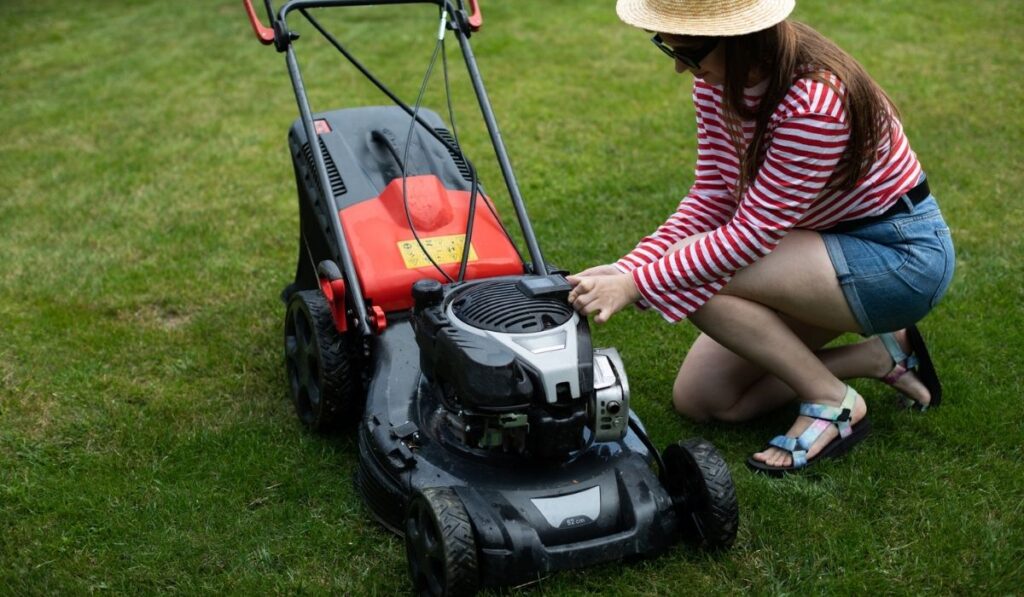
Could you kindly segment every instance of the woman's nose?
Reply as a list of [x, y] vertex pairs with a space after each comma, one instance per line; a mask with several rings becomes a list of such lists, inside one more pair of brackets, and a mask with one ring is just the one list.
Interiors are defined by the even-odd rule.
[[677, 58], [676, 57], [674, 64], [676, 72], [680, 74], [691, 70], [690, 67]]

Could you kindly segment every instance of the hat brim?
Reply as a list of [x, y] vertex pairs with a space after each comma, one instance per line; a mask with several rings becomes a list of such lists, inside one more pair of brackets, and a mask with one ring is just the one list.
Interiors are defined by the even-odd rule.
[[766, 29], [784, 20], [795, 8], [795, 0], [763, 0], [755, 3], [732, 0], [720, 0], [712, 14], [707, 3], [699, 7], [695, 2], [663, 0], [617, 0], [616, 11], [620, 19], [630, 25], [654, 32], [693, 36], [736, 36]]

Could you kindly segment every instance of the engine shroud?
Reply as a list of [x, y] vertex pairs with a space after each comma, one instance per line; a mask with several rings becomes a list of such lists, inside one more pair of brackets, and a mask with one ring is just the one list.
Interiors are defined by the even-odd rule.
[[455, 317], [469, 326], [482, 330], [512, 334], [536, 333], [560, 326], [572, 319], [575, 311], [564, 301], [553, 298], [529, 297], [522, 293], [514, 279], [499, 279], [481, 282], [455, 291], [451, 299], [451, 310]]
[[420, 350], [421, 370], [449, 413], [444, 418], [451, 437], [468, 449], [499, 449], [546, 459], [562, 458], [583, 446], [590, 413], [587, 407], [594, 394], [594, 353], [586, 320], [577, 315], [563, 298], [525, 295], [517, 283], [521, 278], [513, 277], [471, 282], [446, 288], [431, 279], [415, 283], [413, 291], [415, 306], [412, 320]]

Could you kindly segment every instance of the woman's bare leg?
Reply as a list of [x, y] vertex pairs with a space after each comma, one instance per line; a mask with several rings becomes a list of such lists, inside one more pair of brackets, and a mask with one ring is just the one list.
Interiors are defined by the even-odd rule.
[[[682, 363], [673, 388], [673, 402], [678, 413], [698, 421], [713, 419], [729, 422], [745, 421], [783, 406], [796, 398], [795, 392], [778, 378], [722, 346], [705, 334], [701, 334], [691, 347]], [[880, 340], [875, 337], [853, 344], [816, 350], [815, 354], [835, 377], [842, 380], [862, 378], [880, 379], [890, 372], [894, 364]], [[838, 335], [834, 332], [782, 318], [810, 349], [822, 346]], [[919, 403], [926, 404], [931, 400], [928, 390], [913, 372], [908, 372], [894, 384], [895, 388]], [[911, 350], [903, 330], [895, 334], [905, 352]]]
[[[729, 284], [689, 318], [695, 325], [723, 347], [766, 371], [788, 386], [804, 401], [839, 406], [846, 393], [845, 384], [829, 370], [785, 320], [784, 316], [807, 325], [838, 334], [847, 331], [860, 331], [843, 294], [820, 235], [810, 231], [792, 230], [772, 253], [736, 274]], [[754, 457], [773, 466], [788, 466], [791, 462], [790, 454], [770, 447]], [[829, 427], [808, 451], [808, 459], [812, 458], [836, 436], [836, 431]], [[811, 422], [810, 418], [800, 416], [787, 434], [791, 436], [799, 435]], [[852, 416], [854, 424], [866, 415], [866, 404], [858, 397]]]
[[[701, 334], [689, 349], [677, 375], [673, 389], [673, 403], [678, 413], [700, 422], [710, 418], [730, 422], [744, 421], [773, 410], [793, 400], [796, 395], [790, 387], [761, 367], [738, 355], [720, 344], [706, 334]], [[782, 317], [786, 323], [809, 349], [815, 350], [832, 340], [839, 333], [807, 325]]]
[[[689, 319], [704, 332], [685, 359], [674, 387], [673, 400], [678, 411], [698, 419], [715, 418], [734, 421], [744, 420], [777, 407], [799, 396], [801, 400], [838, 406], [846, 393], [841, 379], [884, 376], [892, 367], [892, 361], [877, 337], [854, 345], [814, 351], [844, 332], [861, 332], [847, 303], [819, 233], [799, 229], [791, 231], [770, 254], [736, 274], [727, 286]], [[927, 391], [913, 373], [907, 375], [895, 386], [920, 402], [927, 403]], [[775, 466], [787, 466], [792, 461], [788, 453], [770, 447], [754, 457]], [[807, 453], [811, 459], [838, 434], [830, 427]], [[786, 435], [798, 436], [812, 421], [801, 415]], [[866, 415], [866, 404], [859, 397], [852, 416], [854, 424]], [[675, 251], [701, 238], [700, 234], [676, 244]], [[906, 337], [897, 336], [907, 349]]]

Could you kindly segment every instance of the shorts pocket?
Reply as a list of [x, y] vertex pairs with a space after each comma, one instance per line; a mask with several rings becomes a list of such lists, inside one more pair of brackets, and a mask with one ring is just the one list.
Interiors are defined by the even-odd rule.
[[866, 280], [888, 277], [904, 268], [911, 259], [911, 246], [902, 229], [894, 223], [886, 221], [865, 228], [847, 235], [839, 235], [845, 259], [850, 273], [859, 280]]
[[944, 258], [943, 273], [935, 292], [930, 301], [930, 306], [933, 308], [939, 303], [945, 294], [952, 280], [955, 269], [955, 252], [949, 227], [944, 227], [935, 230], [934, 232], [942, 248]]

